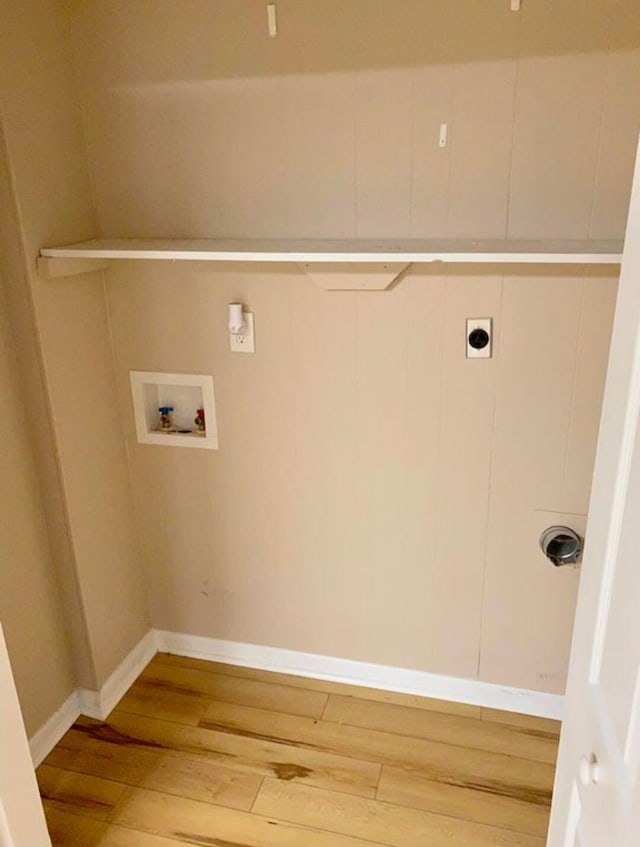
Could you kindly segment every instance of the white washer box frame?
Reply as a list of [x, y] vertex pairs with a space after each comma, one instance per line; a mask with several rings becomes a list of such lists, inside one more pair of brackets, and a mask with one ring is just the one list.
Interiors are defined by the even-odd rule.
[[[218, 440], [213, 377], [209, 375], [179, 374], [138, 371], [129, 371], [137, 438], [138, 443], [175, 447], [186, 447], [204, 449], [218, 449]], [[204, 408], [206, 429], [205, 434], [189, 433], [162, 433], [154, 429], [158, 419], [157, 407], [161, 404], [160, 397], [161, 389], [166, 386], [180, 388], [191, 387], [197, 390], [193, 413], [199, 407]], [[155, 403], [150, 403], [149, 388]]]

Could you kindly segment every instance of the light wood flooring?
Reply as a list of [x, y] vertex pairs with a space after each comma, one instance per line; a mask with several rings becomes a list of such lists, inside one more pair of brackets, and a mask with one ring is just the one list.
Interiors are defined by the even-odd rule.
[[57, 847], [354, 847], [544, 847], [559, 733], [557, 722], [468, 706], [158, 654], [104, 723], [81, 717], [40, 766], [37, 773], [53, 843]]

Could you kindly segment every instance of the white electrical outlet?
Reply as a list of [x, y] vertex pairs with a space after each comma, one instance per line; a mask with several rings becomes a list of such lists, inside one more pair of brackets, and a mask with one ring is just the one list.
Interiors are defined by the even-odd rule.
[[232, 352], [255, 353], [254, 321], [254, 317], [253, 313], [243, 312], [244, 327], [241, 333], [229, 333], [230, 343], [230, 349]]
[[492, 318], [469, 318], [466, 322], [466, 358], [491, 358], [492, 354]]

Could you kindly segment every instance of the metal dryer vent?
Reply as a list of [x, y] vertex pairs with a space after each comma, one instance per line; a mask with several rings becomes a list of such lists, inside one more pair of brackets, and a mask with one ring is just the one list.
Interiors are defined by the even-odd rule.
[[566, 526], [551, 526], [544, 530], [540, 538], [540, 547], [547, 558], [556, 566], [573, 565], [580, 559], [583, 549], [583, 538], [572, 529]]

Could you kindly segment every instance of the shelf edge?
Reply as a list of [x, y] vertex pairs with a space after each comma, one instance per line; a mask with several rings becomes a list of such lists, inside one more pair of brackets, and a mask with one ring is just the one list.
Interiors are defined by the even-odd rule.
[[622, 253], [578, 252], [573, 253], [553, 252], [530, 252], [526, 253], [510, 252], [392, 252], [320, 253], [316, 252], [212, 251], [196, 251], [133, 249], [73, 249], [63, 248], [44, 248], [41, 252], [41, 259], [47, 260], [48, 275], [53, 276], [67, 275], [73, 271], [62, 272], [64, 266], [53, 264], [60, 262], [78, 262], [82, 260], [145, 260], [279, 263], [331, 263], [335, 264], [356, 263], [434, 263], [459, 264], [581, 264], [621, 265]]

